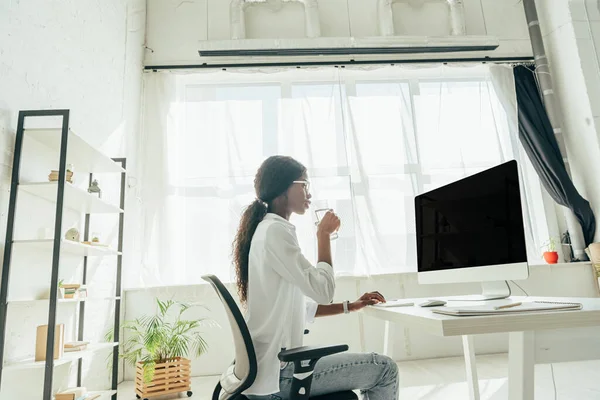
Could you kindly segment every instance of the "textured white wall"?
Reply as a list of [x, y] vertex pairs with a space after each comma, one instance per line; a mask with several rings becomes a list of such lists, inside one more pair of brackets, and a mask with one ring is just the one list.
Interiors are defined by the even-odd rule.
[[[220, 375], [234, 358], [233, 341], [225, 313], [220, 302], [211, 286], [207, 284], [195, 285], [127, 290], [125, 296], [125, 319], [133, 319], [146, 315], [152, 315], [156, 312], [155, 298], [202, 303], [210, 310], [199, 309], [189, 312], [188, 318], [210, 317], [220, 324], [221, 328], [207, 327], [203, 329], [204, 337], [209, 345], [208, 353], [199, 358], [192, 359], [192, 375]], [[388, 298], [434, 298], [445, 296], [477, 293], [481, 291], [479, 284], [418, 285], [416, 273], [379, 276], [368, 278], [341, 278], [337, 280], [335, 302], [357, 299], [364, 292], [378, 290]], [[361, 316], [358, 312], [350, 314], [317, 319], [309, 328], [311, 332], [305, 339], [306, 345], [348, 344], [352, 352], [369, 351], [382, 352], [384, 321]], [[531, 296], [596, 297], [600, 295], [594, 272], [590, 264], [561, 264], [553, 266], [532, 266], [529, 280], [518, 282]], [[459, 337], [437, 337], [414, 330], [397, 327], [393, 359], [403, 360], [457, 356], [462, 355], [462, 345]], [[571, 333], [580, 339], [576, 343], [566, 344], [561, 342], [567, 333], [563, 331], [541, 332], [536, 335], [538, 353], [547, 360], [571, 353], [581, 355], [583, 349], [599, 349], [588, 353], [593, 357], [600, 358], [600, 340], [596, 329], [579, 329]], [[475, 342], [477, 354], [507, 352], [508, 339], [507, 334], [479, 335]], [[132, 367], [126, 367], [125, 380], [133, 380], [134, 372]], [[228, 290], [237, 299], [235, 286], [227, 285]], [[524, 295], [517, 287], [513, 285], [514, 295]]]
[[[582, 195], [590, 202], [598, 220], [600, 216], [600, 165], [597, 161], [600, 157], [600, 142], [599, 138], [600, 120], [600, 74], [599, 61], [596, 47], [600, 47], [600, 14], [597, 1], [587, 0], [575, 0], [554, 2], [536, 1], [544, 42], [555, 87], [564, 118], [565, 141], [574, 183]], [[597, 224], [596, 241], [600, 239], [600, 224]]]
[[[147, 39], [146, 65], [155, 65], [175, 63], [199, 63], [198, 51], [198, 41], [230, 39], [229, 8], [230, 0], [148, 0]], [[467, 35], [496, 35], [502, 42], [495, 54], [505, 56], [528, 56], [531, 52], [523, 8], [519, 1], [511, 0], [464, 0]], [[377, 0], [318, 0], [322, 37], [378, 37]], [[395, 33], [405, 35], [447, 36], [449, 31], [447, 8], [443, 0], [436, 2], [406, 1], [393, 4]], [[267, 7], [253, 7], [246, 15], [247, 38], [291, 38], [304, 36], [303, 8], [300, 4], [290, 3], [285, 5], [278, 11], [272, 11]]]
[[[30, 0], [30, 1], [0, 1], [0, 258], [3, 253], [11, 167], [18, 110], [64, 108], [71, 110], [70, 126], [78, 134], [111, 157], [128, 156], [138, 130], [146, 4], [145, 0]], [[47, 322], [47, 303], [9, 306], [6, 358], [15, 360], [33, 355], [35, 343], [35, 327]], [[40, 255], [37, 260], [13, 257], [10, 296], [29, 298], [36, 294], [32, 287], [42, 288], [49, 281], [49, 262]], [[50, 205], [21, 196], [16, 231], [18, 238], [35, 238], [39, 227], [52, 226], [54, 208]], [[86, 340], [100, 340], [112, 322], [114, 307], [112, 303], [93, 301], [86, 306]], [[1, 398], [40, 399], [42, 373], [26, 375], [28, 385], [23, 385], [23, 375], [4, 375]], [[114, 294], [115, 261], [109, 258], [89, 262], [89, 282], [96, 297]], [[84, 362], [84, 384], [90, 388], [106, 388], [109, 382], [104, 353]], [[47, 174], [48, 168], [33, 147], [26, 147], [24, 175], [31, 173]], [[59, 321], [67, 324], [68, 340], [75, 340], [75, 305], [60, 305]], [[60, 278], [75, 279], [81, 274], [82, 261], [62, 259]], [[57, 388], [73, 385], [76, 368], [74, 363], [71, 369], [57, 371], [55, 383]], [[92, 218], [93, 230], [102, 230], [110, 239], [116, 225], [116, 217], [102, 221]], [[84, 226], [79, 214], [66, 213], [62, 226]], [[87, 177], [80, 175], [76, 179], [84, 185]], [[127, 234], [124, 248], [132, 245]], [[6, 383], [14, 379], [22, 379], [11, 385]], [[126, 225], [135, 221], [127, 216]], [[127, 251], [124, 266], [128, 264]], [[128, 205], [133, 196], [128, 195]], [[109, 184], [105, 177], [107, 191]]]
[[[588, 0], [570, 0], [570, 7], [573, 29], [575, 33], [577, 47], [580, 57], [586, 96], [581, 96], [589, 99], [589, 108], [579, 108], [586, 113], [581, 115], [578, 126], [569, 132], [570, 142], [574, 155], [572, 159], [578, 163], [578, 177], [587, 194], [587, 198], [591, 203], [597, 219], [600, 220], [600, 172], [600, 166], [597, 162], [600, 156], [600, 60], [598, 52], [600, 48], [600, 13], [598, 1]], [[579, 98], [578, 93], [571, 89], [570, 94], [564, 99], [569, 102], [574, 98]], [[600, 224], [597, 224], [595, 240], [600, 240]], [[570, 79], [570, 73], [563, 78], [563, 85], [567, 86]]]

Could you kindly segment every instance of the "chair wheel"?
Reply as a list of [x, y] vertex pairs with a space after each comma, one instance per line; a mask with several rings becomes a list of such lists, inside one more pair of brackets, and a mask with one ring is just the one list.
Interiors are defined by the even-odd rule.
[[187, 396], [190, 397], [194, 394], [193, 393], [192, 391], [187, 391]]

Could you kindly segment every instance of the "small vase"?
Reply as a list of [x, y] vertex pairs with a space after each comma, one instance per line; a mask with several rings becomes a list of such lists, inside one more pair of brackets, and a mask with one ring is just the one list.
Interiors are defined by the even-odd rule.
[[556, 264], [558, 260], [558, 253], [554, 251], [552, 252], [545, 252], [544, 251], [543, 256], [545, 260], [548, 264]]

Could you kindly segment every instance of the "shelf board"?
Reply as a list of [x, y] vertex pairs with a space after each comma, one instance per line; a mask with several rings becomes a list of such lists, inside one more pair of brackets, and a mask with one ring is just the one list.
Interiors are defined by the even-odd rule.
[[[88, 256], [86, 257], [100, 256], [121, 255], [122, 253], [110, 248], [102, 246], [94, 246], [63, 239], [61, 239], [61, 252], [71, 255], [78, 256]], [[13, 245], [28, 247], [33, 249], [52, 252], [54, 241], [53, 239], [41, 239], [39, 240], [17, 240], [13, 241]]]
[[[85, 172], [90, 173], [121, 173], [126, 171], [120, 165], [85, 141], [79, 136], [69, 129], [67, 152], [67, 163], [73, 164], [77, 173]], [[60, 150], [62, 129], [59, 128], [55, 129], [25, 129], [23, 134], [44, 145], [58, 154]]]
[[[68, 304], [95, 301], [113, 301], [120, 300], [122, 297], [95, 297], [91, 297], [74, 299], [59, 299], [56, 301], [60, 304]], [[19, 304], [34, 303], [49, 302], [49, 299], [15, 299], [13, 300], [9, 299], [6, 303], [13, 304]]]
[[[101, 199], [96, 196], [90, 194], [86, 191], [66, 182], [65, 185], [64, 208], [89, 214], [100, 213], [123, 213], [122, 209]], [[51, 202], [56, 202], [57, 196], [58, 182], [45, 182], [41, 183], [25, 183], [19, 185], [19, 189], [34, 196], [39, 197]]]
[[[64, 356], [58, 360], [54, 360], [54, 367], [61, 366], [86, 357], [92, 356], [94, 353], [112, 348], [118, 346], [118, 343], [101, 343], [97, 344], [90, 344], [86, 350], [77, 352], [64, 353]], [[45, 368], [45, 361], [35, 361], [32, 359], [17, 362], [5, 364], [3, 370], [23, 370], [39, 368]]]

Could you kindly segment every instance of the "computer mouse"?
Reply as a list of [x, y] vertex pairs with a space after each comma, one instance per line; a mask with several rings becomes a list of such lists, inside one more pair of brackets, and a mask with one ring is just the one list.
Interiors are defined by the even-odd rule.
[[432, 299], [419, 304], [420, 307], [429, 307], [442, 306], [446, 305], [446, 301], [440, 300], [436, 300]]

